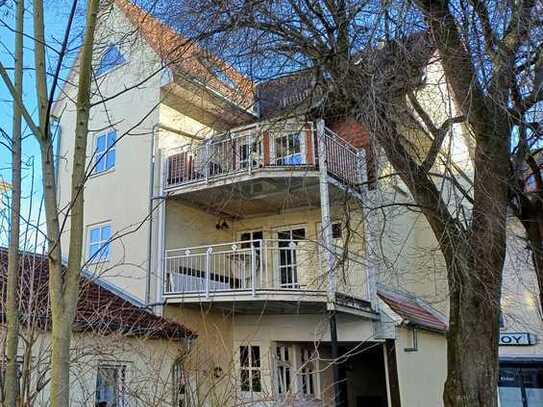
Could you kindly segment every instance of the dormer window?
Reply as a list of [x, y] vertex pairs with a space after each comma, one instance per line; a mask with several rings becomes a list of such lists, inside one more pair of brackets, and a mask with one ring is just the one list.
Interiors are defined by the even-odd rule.
[[125, 63], [126, 61], [124, 57], [116, 46], [110, 44], [101, 57], [99, 65], [95, 72], [96, 76], [101, 76], [107, 73], [116, 67], [121, 65]]

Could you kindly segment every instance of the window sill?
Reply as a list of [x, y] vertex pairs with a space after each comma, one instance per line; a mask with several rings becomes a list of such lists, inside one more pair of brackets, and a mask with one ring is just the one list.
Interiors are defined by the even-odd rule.
[[105, 259], [93, 260], [87, 259], [87, 262], [88, 266], [100, 265], [101, 264], [108, 263], [112, 260], [108, 258], [109, 259]]
[[98, 80], [104, 78], [111, 73], [116, 71], [122, 67], [129, 64], [127, 63], [129, 62], [126, 62], [119, 64], [108, 70], [97, 75], [95, 73], [95, 80]]
[[88, 180], [92, 179], [97, 178], [104, 175], [110, 174], [115, 172], [116, 168], [117, 167], [113, 167], [113, 168], [103, 171], [99, 172], [94, 172], [90, 175], [89, 176]]

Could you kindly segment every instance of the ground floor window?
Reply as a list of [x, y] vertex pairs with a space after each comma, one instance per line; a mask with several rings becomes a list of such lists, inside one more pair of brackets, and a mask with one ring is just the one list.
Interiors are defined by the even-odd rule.
[[277, 344], [275, 348], [274, 362], [275, 378], [275, 388], [276, 392], [280, 397], [284, 397], [289, 394], [294, 394], [305, 399], [314, 399], [318, 397], [319, 393], [318, 389], [319, 385], [317, 370], [317, 355], [312, 347], [298, 344]]
[[122, 407], [126, 406], [126, 365], [117, 365], [103, 364], [98, 366], [96, 381], [96, 386], [95, 407]]
[[500, 407], [534, 407], [543, 405], [543, 365], [537, 366], [532, 366], [528, 365], [524, 366], [506, 365], [500, 368], [499, 387], [499, 391]]
[[278, 394], [282, 395], [288, 393], [291, 387], [291, 378], [290, 374], [291, 368], [289, 351], [289, 347], [286, 345], [278, 345], [276, 348], [276, 360], [277, 382], [277, 388]]
[[242, 392], [253, 392], [258, 393], [262, 391], [261, 374], [261, 365], [260, 346], [240, 346], [240, 387]]
[[316, 396], [316, 392], [315, 373], [316, 369], [315, 367], [316, 357], [313, 352], [308, 349], [304, 348], [301, 352], [301, 390], [303, 395], [308, 397], [312, 397]]
[[173, 378], [173, 406], [178, 407], [189, 407], [193, 405], [192, 398], [194, 396], [191, 391], [189, 380], [187, 373], [184, 368], [182, 359], [179, 359], [174, 362], [172, 374]]

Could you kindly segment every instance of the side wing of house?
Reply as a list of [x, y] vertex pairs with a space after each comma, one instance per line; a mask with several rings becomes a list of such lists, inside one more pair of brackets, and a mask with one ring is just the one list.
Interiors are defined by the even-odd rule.
[[[140, 299], [144, 299], [146, 288], [146, 274], [148, 267], [149, 206], [150, 190], [151, 156], [154, 126], [158, 121], [160, 96], [161, 64], [159, 57], [141, 37], [135, 27], [118, 8], [113, 7], [101, 14], [97, 35], [97, 42], [94, 59], [94, 81], [87, 147], [87, 165], [89, 176], [85, 190], [84, 223], [85, 227], [84, 250], [86, 265]], [[66, 85], [55, 106], [54, 113], [59, 119], [60, 131], [58, 190], [59, 203], [65, 215], [69, 215], [70, 186], [76, 117], [75, 101], [77, 90], [76, 86]], [[63, 247], [67, 248], [70, 222], [68, 217], [63, 233]], [[77, 64], [69, 78], [71, 84], [77, 84]], [[101, 253], [99, 247], [106, 247]]]

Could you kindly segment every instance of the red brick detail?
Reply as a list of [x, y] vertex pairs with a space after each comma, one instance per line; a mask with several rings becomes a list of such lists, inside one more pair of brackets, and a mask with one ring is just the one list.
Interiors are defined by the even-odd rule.
[[370, 144], [369, 134], [365, 126], [358, 121], [352, 118], [348, 117], [334, 120], [327, 123], [327, 127], [335, 133], [355, 147], [365, 149], [366, 153], [366, 161], [367, 177], [370, 189], [371, 188], [375, 187], [376, 177], [377, 177], [376, 160], [374, 156], [374, 150]]
[[263, 133], [263, 162], [264, 166], [266, 166], [270, 165], [270, 135], [269, 130], [265, 130]]
[[352, 118], [342, 118], [327, 123], [327, 127], [342, 138], [349, 142], [352, 145], [357, 148], [367, 148], [369, 144], [369, 136], [365, 127], [358, 121]]
[[314, 165], [315, 163], [314, 159], [315, 159], [314, 149], [313, 134], [312, 129], [310, 125], [306, 125], [304, 128], [305, 136], [305, 153], [306, 157], [305, 160], [306, 164], [310, 165]]

